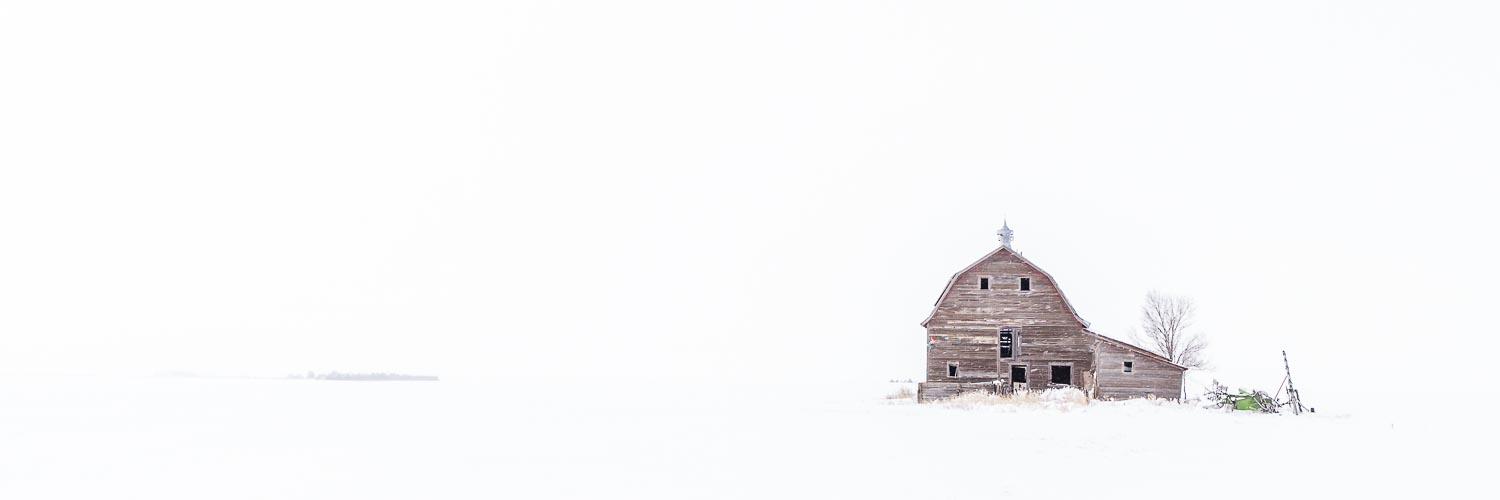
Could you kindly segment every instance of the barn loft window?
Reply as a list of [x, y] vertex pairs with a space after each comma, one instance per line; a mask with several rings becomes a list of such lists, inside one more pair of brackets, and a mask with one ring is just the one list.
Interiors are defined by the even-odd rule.
[[947, 371], [948, 377], [958, 377], [958, 364], [951, 362], [947, 364]]
[[1133, 372], [1133, 361], [1123, 361], [1123, 373], [1129, 373]]
[[1014, 334], [1012, 330], [1008, 329], [1003, 329], [999, 331], [998, 341], [999, 349], [1001, 358], [1010, 358], [1014, 357]]
[[1031, 285], [1030, 278], [1022, 277], [1020, 280], [1020, 291], [1031, 291]]
[[1071, 385], [1071, 366], [1051, 366], [1051, 378], [1050, 382], [1053, 384], [1066, 385]]
[[990, 279], [987, 277], [981, 277], [979, 280], [979, 288], [982, 290], [986, 290], [990, 289]]

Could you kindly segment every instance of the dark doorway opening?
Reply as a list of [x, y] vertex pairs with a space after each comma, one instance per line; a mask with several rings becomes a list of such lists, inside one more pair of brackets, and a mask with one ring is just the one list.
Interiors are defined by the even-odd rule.
[[1011, 365], [1011, 381], [1014, 383], [1027, 383], [1027, 367], [1024, 365]]
[[1051, 384], [1071, 385], [1071, 366], [1051, 366]]

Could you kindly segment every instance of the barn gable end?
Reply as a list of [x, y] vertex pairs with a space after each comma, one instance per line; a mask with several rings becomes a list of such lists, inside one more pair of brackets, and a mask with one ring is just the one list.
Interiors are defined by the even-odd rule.
[[[1010, 320], [1035, 325], [1075, 325], [1085, 329], [1089, 324], [1080, 317], [1050, 275], [1008, 247], [1000, 247], [953, 276], [928, 317], [921, 323], [924, 327], [941, 329], [988, 322], [1002, 313]], [[1030, 279], [1030, 291], [1021, 291], [1019, 281], [1023, 276]], [[981, 290], [980, 277], [990, 277], [990, 290]]]
[[[1028, 373], [1028, 386], [1039, 389], [1048, 387], [1052, 363], [1068, 364], [1078, 380], [1092, 367], [1091, 337], [1083, 333], [1086, 323], [1076, 313], [1051, 276], [1009, 248], [1001, 247], [953, 276], [924, 325], [927, 329], [930, 343], [927, 371], [927, 380], [964, 383], [990, 382], [1007, 378], [1014, 367], [1023, 367]], [[1002, 329], [1010, 330], [1013, 343], [1011, 357], [1001, 357], [999, 335]], [[1023, 277], [1029, 290], [1021, 290]]]

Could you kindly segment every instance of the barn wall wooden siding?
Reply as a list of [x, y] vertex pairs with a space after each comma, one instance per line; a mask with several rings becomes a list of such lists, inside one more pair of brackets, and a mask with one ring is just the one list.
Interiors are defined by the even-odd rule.
[[[930, 401], [994, 383], [1009, 384], [1012, 365], [1026, 365], [1027, 374], [1026, 388], [1038, 390], [1049, 387], [1052, 365], [1065, 365], [1071, 368], [1071, 383], [1097, 397], [1121, 398], [1142, 397], [1151, 394], [1161, 397], [1176, 397], [1180, 389], [1181, 369], [1092, 334], [1074, 312], [1051, 277], [1007, 248], [1001, 248], [954, 277], [925, 323], [929, 341], [925, 384], [919, 388], [919, 401]], [[999, 331], [1005, 327], [1015, 335], [1015, 352], [1011, 358], [1000, 358]], [[1134, 374], [1109, 374], [1109, 368], [1127, 359], [1137, 362]], [[1020, 290], [1020, 278], [1030, 279], [1030, 290]], [[948, 376], [949, 363], [957, 363], [957, 376]], [[988, 278], [989, 289], [982, 289], [980, 278]], [[1096, 371], [1096, 357], [1104, 369]], [[1134, 377], [1118, 377], [1114, 375], [1138, 375]]]
[[[1104, 399], [1124, 399], [1146, 397], [1179, 398], [1182, 386], [1183, 370], [1152, 357], [1131, 350], [1111, 342], [1101, 342], [1099, 349], [1099, 369], [1097, 374], [1098, 386], [1097, 397]], [[1132, 371], [1128, 373], [1124, 371], [1124, 361], [1133, 362]]]
[[[1034, 365], [1047, 356], [1058, 356], [1078, 362], [1089, 363], [1092, 358], [1087, 339], [1068, 340], [1068, 332], [1080, 332], [1084, 327], [1064, 302], [1060, 292], [1048, 277], [1008, 251], [993, 254], [972, 268], [958, 275], [927, 323], [927, 333], [933, 344], [928, 357], [927, 380], [935, 382], [989, 382], [1001, 377], [1009, 378], [1010, 364], [1028, 364], [1028, 384], [1036, 384], [1034, 375], [1047, 368]], [[1010, 327], [1018, 337], [1016, 357], [999, 366], [998, 331]], [[948, 362], [959, 363], [959, 378], [947, 377]], [[1030, 291], [1018, 290], [1021, 277], [1030, 278]], [[990, 290], [980, 289], [980, 277], [990, 277]], [[1047, 379], [1043, 378], [1038, 387], [1044, 387]]]

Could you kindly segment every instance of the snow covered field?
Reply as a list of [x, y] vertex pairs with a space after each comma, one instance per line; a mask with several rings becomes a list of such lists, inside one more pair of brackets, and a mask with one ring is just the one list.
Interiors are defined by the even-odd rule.
[[953, 408], [882, 399], [896, 384], [817, 388], [775, 385], [720, 386], [674, 400], [658, 400], [648, 384], [602, 384], [549, 394], [535, 385], [479, 381], [381, 382], [227, 379], [109, 379], [77, 377], [0, 377], [0, 499], [84, 498], [200, 499], [205, 498], [1033, 498], [1247, 498], [1267, 489], [1284, 489], [1293, 496], [1392, 497], [1474, 493], [1484, 471], [1462, 419], [1438, 427], [1395, 415], [1337, 415], [1327, 411], [1301, 417], [1225, 413], [1148, 401], [1099, 403], [1082, 408], [1006, 407]]

